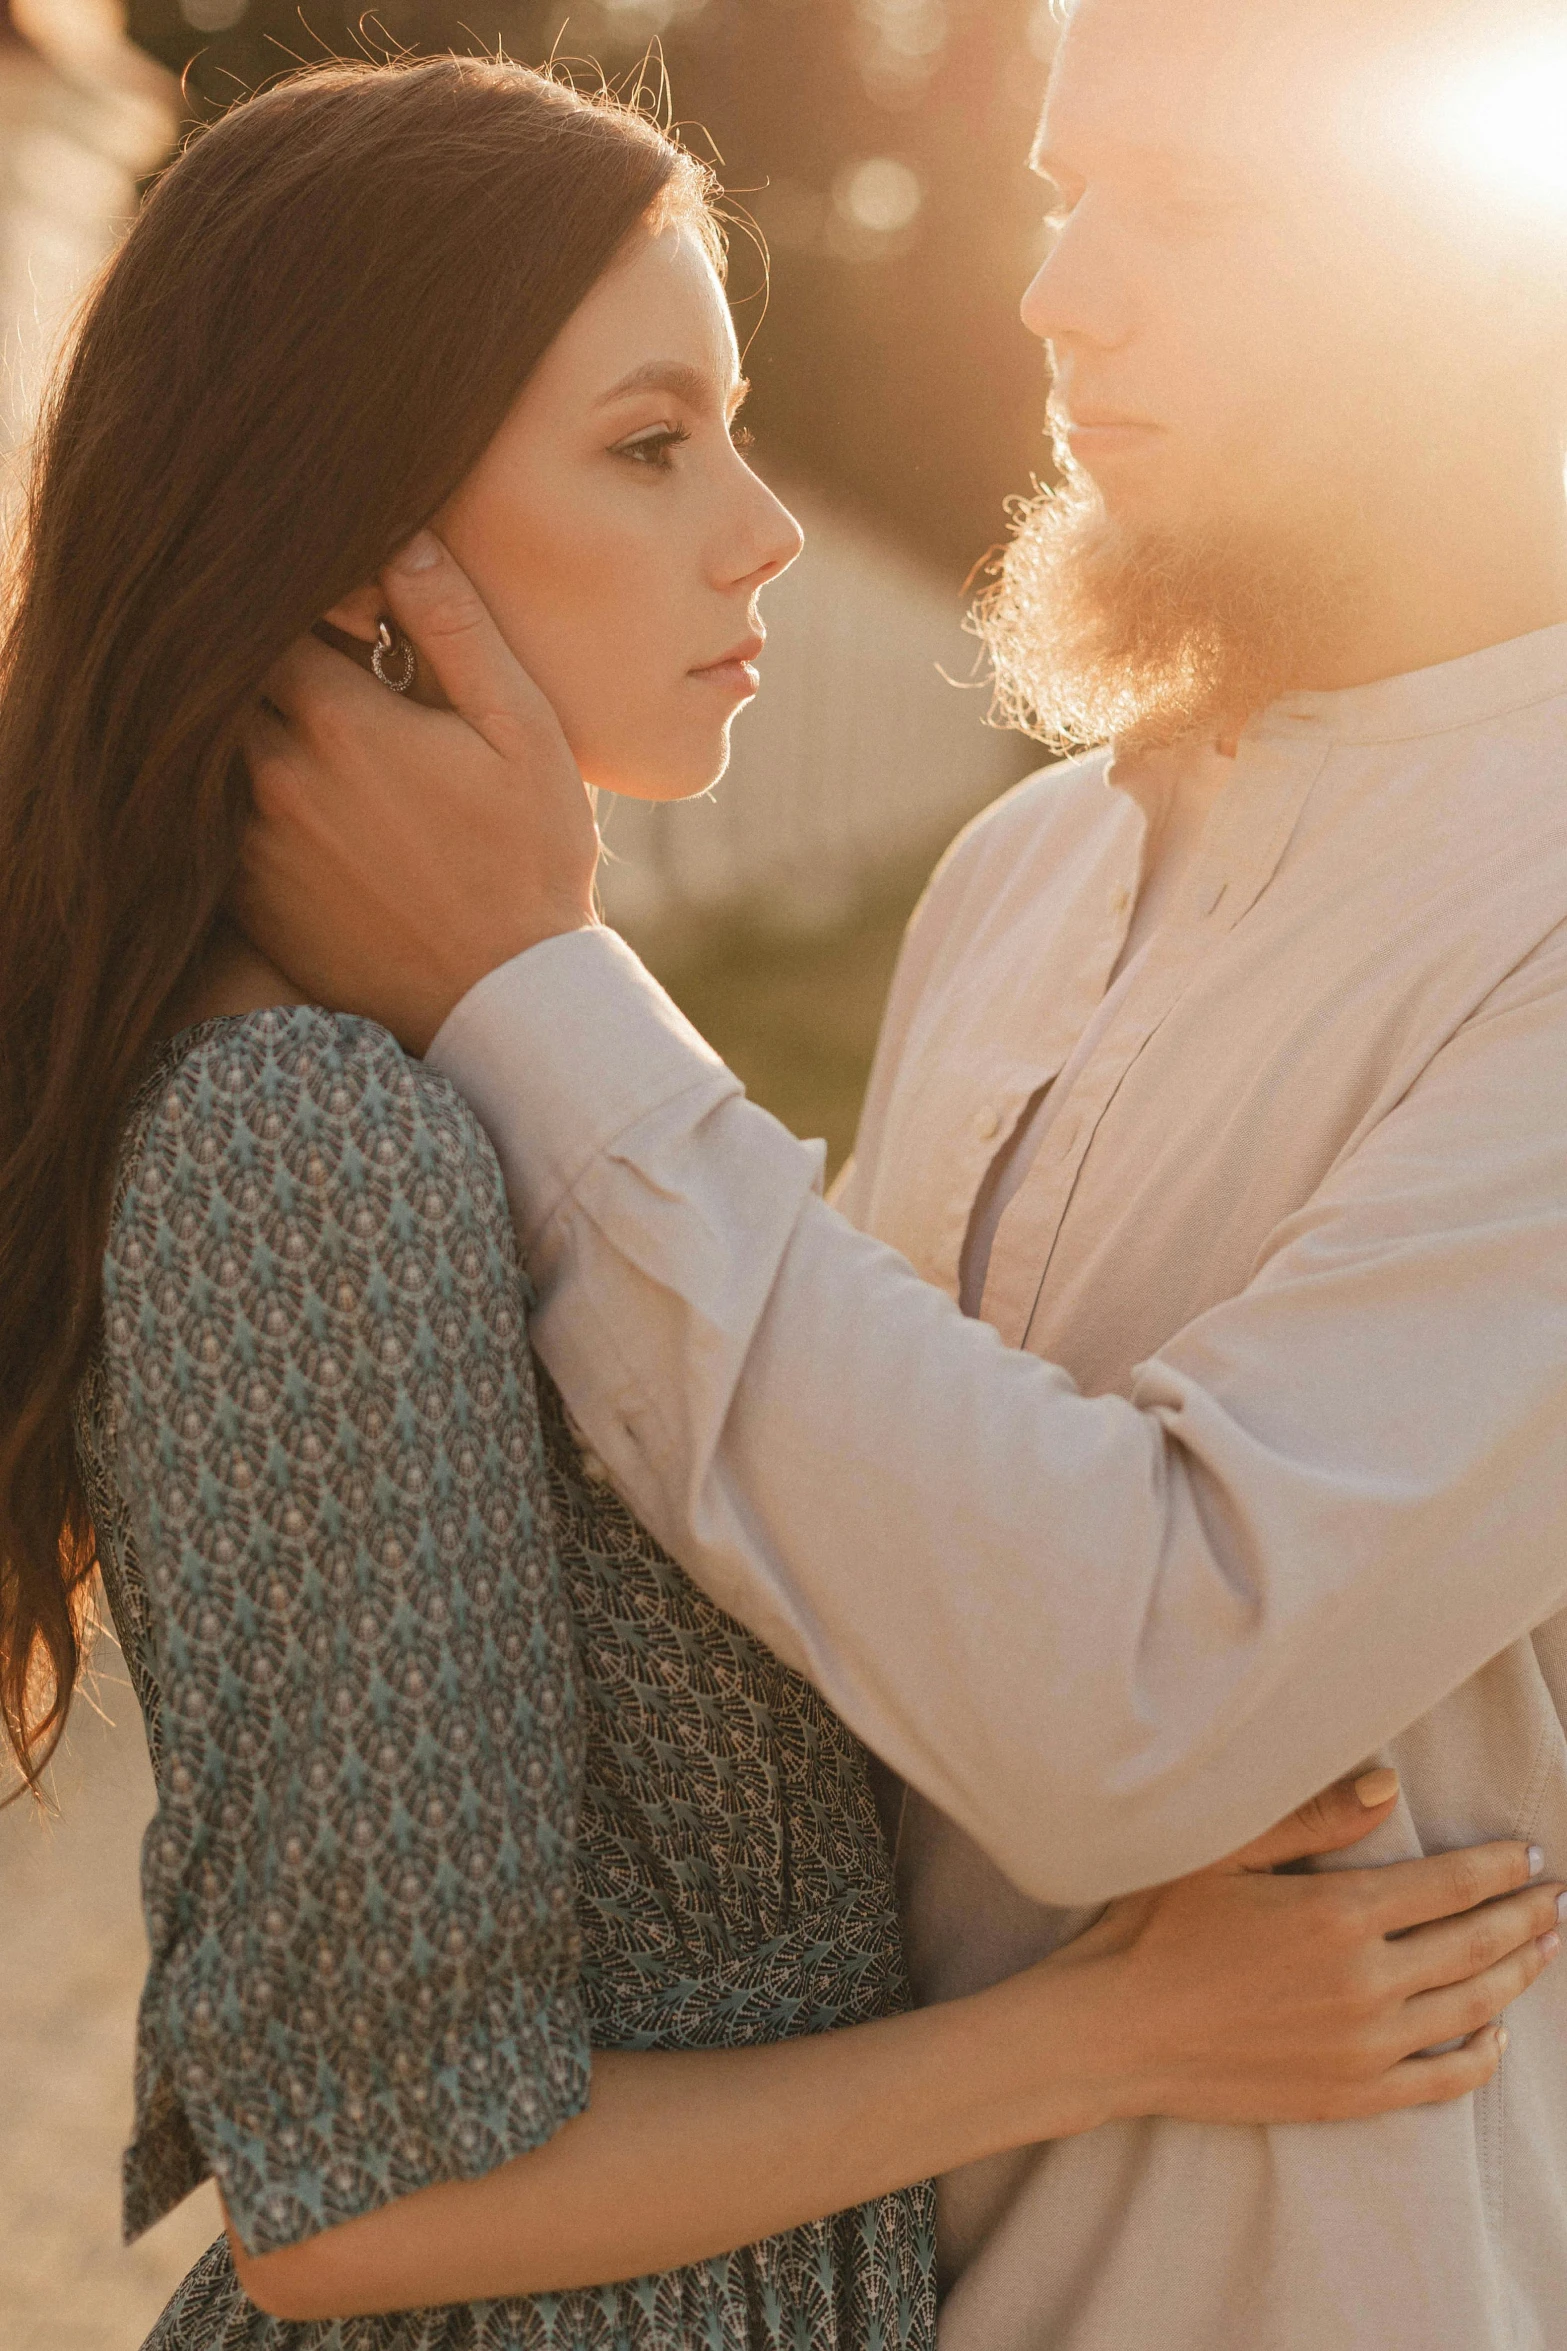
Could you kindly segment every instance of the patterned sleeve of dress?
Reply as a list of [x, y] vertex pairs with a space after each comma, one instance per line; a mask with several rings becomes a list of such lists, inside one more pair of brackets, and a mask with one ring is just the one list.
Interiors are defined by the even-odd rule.
[[495, 1155], [458, 1096], [370, 1024], [303, 1009], [211, 1023], [162, 1082], [130, 1159], [105, 1262], [105, 1359], [117, 1430], [118, 1472], [148, 1593], [151, 1664], [159, 1694], [158, 1803], [144, 1862], [152, 1956], [141, 2025], [195, 2158], [215, 2175], [245, 2245], [272, 2251], [434, 2181], [475, 2176], [541, 2143], [585, 2104], [589, 2071], [570, 1880], [580, 1751], [572, 1630], [553, 1548], [526, 1324], [527, 1301]]

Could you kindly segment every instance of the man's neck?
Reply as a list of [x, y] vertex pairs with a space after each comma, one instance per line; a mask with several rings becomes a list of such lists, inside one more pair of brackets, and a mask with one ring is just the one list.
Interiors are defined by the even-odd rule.
[[1453, 485], [1449, 496], [1427, 495], [1422, 510], [1406, 517], [1370, 550], [1360, 570], [1361, 591], [1354, 600], [1354, 622], [1339, 643], [1314, 656], [1296, 683], [1303, 690], [1334, 691], [1428, 669], [1567, 621], [1567, 513], [1558, 458], [1542, 484], [1539, 470], [1503, 483], [1482, 481]]

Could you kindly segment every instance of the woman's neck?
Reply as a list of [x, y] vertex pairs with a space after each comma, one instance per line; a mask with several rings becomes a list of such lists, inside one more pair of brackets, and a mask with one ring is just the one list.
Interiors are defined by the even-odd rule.
[[206, 1019], [243, 1014], [279, 1005], [299, 1005], [310, 1001], [242, 934], [225, 921], [219, 925], [201, 959], [172, 1002], [161, 1026], [166, 1037]]

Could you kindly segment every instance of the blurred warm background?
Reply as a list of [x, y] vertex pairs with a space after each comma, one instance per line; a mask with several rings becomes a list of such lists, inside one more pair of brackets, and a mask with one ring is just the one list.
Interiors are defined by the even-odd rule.
[[[739, 724], [734, 771], [714, 797], [676, 810], [610, 807], [607, 906], [760, 1099], [802, 1133], [826, 1136], [834, 1165], [847, 1153], [899, 931], [932, 859], [964, 820], [1034, 763], [1029, 747], [990, 730], [963, 617], [967, 576], [1004, 530], [1004, 499], [1045, 467], [1043, 363], [1016, 320], [1017, 299], [1041, 252], [1041, 201], [1025, 160], [1055, 26], [1048, 0], [476, 0], [388, 0], [363, 19], [350, 0], [130, 0], [0, 0], [0, 441], [15, 496], [37, 397], [81, 293], [133, 211], [138, 191], [190, 126], [282, 70], [325, 55], [455, 47], [599, 62], [612, 82], [668, 69], [673, 109], [767, 241], [771, 287], [750, 239], [735, 237], [734, 288], [753, 380], [757, 461], [808, 525], [809, 552], [771, 595], [764, 695]], [[53, 1781], [51, 1815], [21, 1805], [0, 1816], [0, 2351], [134, 2351], [174, 2282], [217, 2227], [209, 2188], [129, 2252], [118, 2244], [117, 2163], [129, 2119], [131, 2028], [143, 1954], [136, 1898], [137, 1842], [153, 1800], [137, 1719], [113, 1645], [105, 1641]]]

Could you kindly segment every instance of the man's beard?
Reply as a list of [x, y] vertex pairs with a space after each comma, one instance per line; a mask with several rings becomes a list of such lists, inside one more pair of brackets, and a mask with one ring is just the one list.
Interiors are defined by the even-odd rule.
[[1127, 750], [1160, 747], [1193, 735], [1219, 739], [1310, 675], [1319, 649], [1343, 638], [1351, 597], [1351, 574], [1300, 535], [1275, 527], [1215, 524], [1183, 534], [1115, 522], [1087, 477], [1067, 462], [1061, 487], [1013, 502], [1014, 533], [975, 609], [973, 624], [988, 648], [995, 676], [995, 720], [1064, 750], [1111, 742]]

